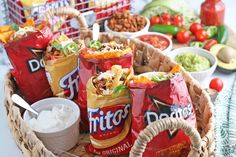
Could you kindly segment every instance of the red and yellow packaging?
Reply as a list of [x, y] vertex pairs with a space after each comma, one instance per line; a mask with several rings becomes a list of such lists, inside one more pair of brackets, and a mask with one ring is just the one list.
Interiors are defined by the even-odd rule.
[[12, 34], [14, 37], [11, 42], [8, 43], [4, 46], [7, 53], [9, 59], [13, 67], [11, 73], [15, 79], [18, 87], [21, 93], [29, 103], [32, 103], [45, 98], [52, 96], [52, 93], [45, 74], [44, 65], [42, 59], [43, 52], [45, 51], [48, 44], [52, 38], [53, 34], [49, 27], [45, 27], [41, 30], [37, 30], [34, 32], [27, 32], [26, 31], [24, 35], [15, 33]]
[[132, 73], [132, 70], [128, 69], [122, 69], [121, 66], [116, 65], [111, 67], [111, 71], [107, 71], [89, 79], [87, 86], [88, 108], [87, 107], [88, 114], [90, 133], [90, 138], [91, 144], [86, 146], [86, 151], [100, 155], [104, 155], [108, 156], [113, 155], [119, 155], [128, 154], [132, 146], [131, 141], [130, 135], [131, 117], [131, 99], [128, 88], [125, 85], [127, 80]]
[[[181, 75], [177, 73], [173, 75], [166, 73], [158, 73], [160, 74], [155, 73], [147, 73], [140, 75], [135, 78], [129, 83], [129, 87], [131, 92], [132, 98], [132, 142], [136, 140], [140, 132], [148, 125], [153, 122], [163, 118], [170, 117], [174, 118], [179, 117], [185, 119], [188, 123], [194, 127], [196, 126], [196, 119], [195, 114], [186, 84]], [[188, 136], [181, 130], [173, 129], [175, 130], [171, 130], [163, 131], [152, 140], [148, 143], [145, 151], [143, 155], [145, 157], [174, 157], [178, 156], [183, 157], [187, 156], [187, 155], [190, 150], [190, 141]]]
[[[78, 100], [81, 112], [81, 114], [82, 126], [83, 130], [88, 130], [88, 123], [87, 116], [88, 118], [87, 111], [87, 102], [86, 85], [89, 79], [96, 74], [100, 72], [104, 72], [108, 70], [110, 70], [113, 65], [121, 65], [122, 68], [133, 68], [133, 54], [131, 48], [127, 47], [127, 48], [123, 47], [120, 52], [114, 51], [113, 52], [109, 51], [104, 52], [101, 50], [97, 51], [97, 50], [86, 48], [81, 50], [80, 55], [80, 66], [79, 75], [80, 79], [79, 84], [79, 95]], [[106, 54], [110, 54], [108, 58], [107, 58]], [[128, 52], [123, 54], [124, 50], [126, 52]], [[117, 44], [115, 43], [113, 42], [113, 44]]]
[[43, 58], [44, 58], [46, 74], [48, 80], [54, 95], [59, 97], [63, 97], [71, 100], [76, 99], [78, 95], [79, 79], [79, 51], [83, 46], [83, 45], [82, 41], [78, 40], [79, 41], [74, 41], [66, 36], [62, 35], [58, 38], [56, 38], [51, 41]]

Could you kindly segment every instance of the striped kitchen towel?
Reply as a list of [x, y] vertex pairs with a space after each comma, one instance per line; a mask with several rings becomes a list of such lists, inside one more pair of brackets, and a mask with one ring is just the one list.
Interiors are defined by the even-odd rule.
[[215, 157], [236, 157], [236, 80], [235, 80], [232, 88], [223, 90], [217, 97], [214, 104], [215, 108], [215, 127], [216, 153]]

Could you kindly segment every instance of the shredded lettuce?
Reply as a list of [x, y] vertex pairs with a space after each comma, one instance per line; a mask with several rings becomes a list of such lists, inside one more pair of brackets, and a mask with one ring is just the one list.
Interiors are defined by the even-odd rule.
[[152, 81], [157, 82], [159, 82], [164, 81], [169, 79], [169, 77], [162, 75], [156, 75], [152, 77]]
[[11, 29], [17, 31], [18, 31], [20, 26], [14, 23], [14, 24], [11, 25]]

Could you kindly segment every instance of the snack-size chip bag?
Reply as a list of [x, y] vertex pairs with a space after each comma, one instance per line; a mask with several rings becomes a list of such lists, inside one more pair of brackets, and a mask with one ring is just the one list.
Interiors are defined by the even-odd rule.
[[111, 71], [107, 71], [99, 74], [89, 79], [87, 85], [88, 109], [88, 114], [90, 133], [90, 139], [91, 143], [86, 146], [86, 151], [100, 155], [119, 155], [128, 154], [132, 145], [131, 144], [130, 128], [131, 126], [131, 98], [126, 83], [129, 78], [132, 74], [132, 70], [128, 69], [122, 69], [121, 66], [115, 65], [111, 67]]
[[5, 49], [13, 68], [11, 72], [15, 79], [20, 91], [27, 101], [30, 103], [52, 96], [52, 93], [45, 74], [44, 65], [42, 59], [42, 55], [53, 36], [53, 34], [50, 29], [51, 28], [46, 27], [41, 30], [37, 30], [31, 27], [19, 28], [11, 37], [10, 42], [5, 45]]
[[43, 58], [45, 63], [45, 68], [47, 77], [52, 90], [54, 95], [59, 97], [63, 97], [69, 99], [76, 99], [78, 95], [79, 79], [79, 72], [78, 74], [79, 68], [79, 51], [83, 46], [83, 42], [80, 40], [73, 41], [73, 40], [64, 35], [62, 35], [58, 38], [56, 38], [51, 41], [50, 42], [45, 53]]
[[89, 79], [96, 74], [100, 72], [104, 72], [108, 70], [110, 70], [113, 65], [121, 65], [123, 69], [124, 68], [132, 68], [133, 62], [133, 55], [132, 51], [130, 47], [123, 44], [119, 44], [113, 41], [109, 43], [105, 43], [101, 44], [100, 42], [96, 41], [92, 41], [89, 46], [91, 48], [86, 48], [81, 50], [80, 55], [80, 68], [79, 75], [80, 79], [79, 86], [79, 103], [81, 111], [81, 115], [82, 125], [83, 130], [88, 130], [87, 111], [87, 104], [86, 85]]
[[[148, 125], [153, 122], [168, 117], [177, 118], [182, 118], [195, 128], [196, 126], [196, 121], [195, 112], [193, 108], [186, 84], [182, 76], [178, 73], [153, 72], [149, 72], [134, 77], [129, 83], [129, 87], [131, 92], [132, 98], [132, 143], [136, 140], [140, 132]], [[187, 155], [190, 150], [190, 141], [188, 136], [181, 130], [175, 129], [173, 130], [167, 130], [162, 132], [158, 135], [149, 143], [148, 143], [145, 151], [143, 155], [145, 157], [175, 157], [179, 156], [183, 157]]]

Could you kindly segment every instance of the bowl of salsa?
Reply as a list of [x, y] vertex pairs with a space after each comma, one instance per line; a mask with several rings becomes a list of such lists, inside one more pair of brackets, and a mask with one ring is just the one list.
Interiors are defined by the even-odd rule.
[[166, 35], [161, 33], [151, 32], [147, 32], [149, 33], [145, 33], [132, 36], [132, 38], [138, 39], [141, 40], [141, 41], [149, 44], [155, 48], [159, 49], [160, 50], [165, 53], [170, 52], [172, 48], [172, 40]]

